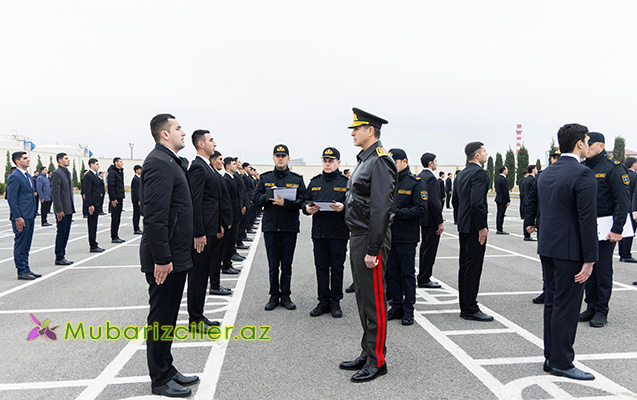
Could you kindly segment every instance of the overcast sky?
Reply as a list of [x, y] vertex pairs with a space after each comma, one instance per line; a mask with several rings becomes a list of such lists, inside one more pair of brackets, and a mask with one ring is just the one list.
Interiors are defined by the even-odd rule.
[[[303, 157], [308, 164], [317, 164], [323, 147], [334, 146], [341, 150], [343, 162], [354, 163], [357, 151], [346, 128], [352, 121], [351, 107], [358, 107], [391, 121], [381, 132], [385, 148], [403, 147], [414, 164], [425, 151], [437, 153], [440, 164], [464, 163], [463, 147], [468, 141], [481, 140], [491, 155], [515, 147], [515, 124], [523, 124], [523, 138], [532, 159], [542, 158], [559, 126], [573, 121], [605, 134], [610, 150], [615, 136], [625, 136], [628, 148], [637, 149], [637, 135], [633, 131], [637, 88], [637, 53], [635, 49], [637, 4], [633, 1], [373, 1], [265, 1], [98, 1], [10, 1], [0, 6], [0, 135], [14, 130], [40, 144], [59, 142], [88, 144], [97, 156], [130, 156], [129, 142], [135, 143], [135, 156], [142, 159], [153, 147], [148, 121], [157, 113], [173, 113], [189, 135], [198, 128], [211, 130], [221, 152], [255, 163], [271, 163], [272, 147], [279, 142], [288, 144], [293, 158]], [[195, 154], [189, 140], [183, 155], [190, 158]]]

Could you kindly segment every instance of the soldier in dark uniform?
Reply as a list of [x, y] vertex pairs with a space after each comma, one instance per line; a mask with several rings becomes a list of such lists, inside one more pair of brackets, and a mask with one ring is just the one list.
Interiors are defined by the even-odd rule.
[[[629, 185], [631, 202], [630, 211], [632, 212], [637, 205], [637, 204], [633, 204], [633, 201], [637, 179], [637, 159], [634, 157], [627, 157], [624, 162], [624, 165], [627, 170], [630, 183]], [[620, 262], [637, 263], [637, 259], [633, 258], [631, 252], [633, 237], [625, 237], [620, 241], [618, 246], [619, 248]], [[631, 221], [634, 232], [637, 227], [637, 221], [632, 217]]]
[[589, 149], [584, 164], [595, 172], [597, 183], [597, 217], [613, 216], [613, 224], [610, 232], [606, 238], [598, 243], [599, 260], [595, 264], [590, 278], [586, 284], [586, 297], [587, 309], [579, 315], [579, 321], [590, 321], [591, 327], [602, 327], [606, 325], [613, 282], [612, 258], [616, 242], [620, 241], [630, 204], [629, 193], [629, 178], [626, 170], [620, 161], [615, 160], [606, 153], [604, 136], [597, 132], [589, 132]]
[[[275, 168], [262, 174], [255, 196], [257, 206], [263, 206], [263, 222], [262, 226], [269, 266], [270, 298], [265, 307], [266, 312], [272, 310], [280, 304], [289, 310], [293, 310], [297, 307], [290, 298], [291, 292], [290, 284], [291, 280], [293, 259], [299, 227], [299, 211], [302, 207], [303, 200], [305, 193], [305, 185], [301, 175], [291, 171], [288, 167], [289, 159], [289, 150], [286, 145], [280, 144], [274, 147], [273, 156]], [[296, 188], [296, 200], [289, 200], [279, 196], [275, 198], [269, 197], [267, 192], [268, 188]]]
[[[430, 279], [432, 275], [441, 235], [444, 231], [443, 204], [440, 199], [439, 188], [434, 172], [437, 168], [438, 164], [436, 155], [432, 153], [426, 152], [421, 157], [421, 163], [424, 168], [418, 176], [424, 183], [428, 192], [427, 209], [426, 213], [420, 221], [422, 237], [419, 254], [419, 270], [417, 278], [419, 288], [441, 288], [440, 284]], [[454, 209], [457, 209], [457, 205], [454, 205]]]
[[[314, 317], [330, 312], [334, 318], [339, 318], [343, 315], [340, 306], [340, 301], [343, 297], [343, 273], [347, 250], [347, 242], [349, 238], [349, 231], [344, 219], [344, 207], [348, 178], [339, 171], [340, 161], [340, 153], [336, 148], [328, 147], [322, 152], [322, 160], [323, 172], [311, 179], [305, 194], [305, 205], [302, 212], [307, 215], [312, 215], [312, 237], [314, 249], [314, 258], [316, 268], [319, 304], [309, 314]], [[315, 202], [332, 203], [327, 209], [318, 206]]]
[[349, 181], [345, 211], [345, 220], [351, 232], [350, 245], [350, 260], [358, 309], [364, 333], [361, 341], [362, 353], [355, 360], [342, 362], [339, 368], [349, 370], [360, 370], [351, 377], [353, 382], [362, 382], [372, 380], [388, 372], [385, 361], [386, 347], [386, 323], [384, 271], [390, 249], [391, 233], [389, 229], [395, 205], [397, 174], [396, 164], [383, 148], [380, 139], [380, 129], [387, 121], [354, 107], [354, 121], [351, 127], [355, 145], [363, 148], [357, 156], [358, 164]]
[[391, 302], [392, 306], [387, 315], [387, 320], [402, 319], [401, 323], [406, 326], [413, 325], [414, 306], [416, 298], [416, 286], [415, 265], [416, 247], [420, 239], [420, 220], [427, 214], [428, 200], [427, 185], [418, 176], [411, 174], [406, 153], [401, 149], [390, 149], [389, 153], [396, 162], [398, 173], [398, 193], [396, 199], [396, 213], [391, 228], [391, 248], [388, 259], [386, 272], [388, 289], [392, 294]]

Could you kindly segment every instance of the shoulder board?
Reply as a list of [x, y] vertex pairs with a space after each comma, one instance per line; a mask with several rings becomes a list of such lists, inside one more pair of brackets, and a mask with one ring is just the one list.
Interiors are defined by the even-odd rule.
[[322, 174], [319, 174], [315, 176], [310, 179], [312, 180], [316, 179], [322, 176]]
[[617, 165], [621, 164], [622, 163], [618, 160], [613, 160], [614, 164]]
[[270, 174], [274, 171], [273, 170], [269, 170], [261, 173], [258, 173], [262, 176]]
[[412, 174], [409, 176], [417, 181], [420, 181], [421, 179], [420, 177], [414, 174]]
[[302, 177], [302, 174], [292, 171], [290, 171], [290, 173], [296, 176], [301, 177]]
[[380, 147], [377, 147], [376, 150], [378, 156], [381, 157], [385, 156], [389, 157], [388, 153], [386, 152], [384, 148]]
[[341, 173], [341, 177], [345, 178], [345, 179], [349, 180], [349, 177], [346, 175]]

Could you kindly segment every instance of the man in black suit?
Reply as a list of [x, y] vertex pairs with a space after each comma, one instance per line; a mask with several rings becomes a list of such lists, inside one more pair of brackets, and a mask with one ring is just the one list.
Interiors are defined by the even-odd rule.
[[438, 183], [440, 187], [439, 192], [439, 196], [440, 194], [442, 204], [444, 204], [447, 196], [446, 194], [446, 190], [444, 178], [445, 176], [444, 171], [440, 171], [439, 174]]
[[55, 265], [69, 265], [73, 263], [65, 258], [65, 250], [68, 240], [70, 232], [72, 219], [72, 214], [75, 213], [71, 175], [68, 169], [70, 164], [70, 160], [66, 153], [58, 153], [56, 157], [58, 163], [58, 167], [53, 173], [51, 177], [51, 196], [56, 216], [57, 230], [55, 244]]
[[244, 250], [250, 248], [243, 243], [243, 235], [242, 228], [245, 223], [247, 208], [248, 208], [249, 200], [247, 197], [247, 192], [240, 168], [242, 168], [238, 157], [234, 157], [235, 165], [233, 175], [235, 179], [234, 181], [237, 186], [239, 194], [240, 207], [241, 215], [237, 227], [235, 238], [235, 250], [236, 255], [240, 255], [236, 251], [238, 249]]
[[[530, 194], [532, 186], [535, 186], [536, 176], [538, 172], [536, 165], [529, 165], [525, 173], [525, 178], [521, 181], [519, 185], [520, 191], [520, 207], [521, 219], [524, 220], [526, 215], [527, 200]], [[532, 238], [530, 233], [526, 229], [523, 225], [524, 241], [536, 241], [537, 239]]]
[[[209, 160], [214, 153], [216, 144], [209, 131], [205, 130], [196, 130], [192, 136], [192, 141], [197, 151], [197, 156], [193, 161], [188, 171], [188, 176], [191, 190], [194, 213], [194, 268], [189, 272], [188, 281], [188, 310], [191, 329], [199, 331], [214, 325], [220, 325], [217, 321], [212, 322], [204, 316], [204, 307], [207, 283], [213, 268], [220, 264], [221, 254], [220, 244], [226, 230], [232, 223], [232, 211], [228, 199], [222, 197], [225, 192], [222, 188], [221, 176], [211, 167]], [[230, 295], [231, 291], [225, 288], [221, 289], [219, 282], [219, 270], [215, 268], [217, 285], [211, 288], [211, 293], [222, 295]]]
[[[459, 202], [458, 201], [453, 195], [453, 189], [452, 192], [452, 200], [453, 214], [454, 224], [457, 224], [458, 212], [458, 206]], [[455, 176], [453, 183], [454, 188], [459, 174], [461, 171], [456, 169]]]
[[488, 231], [487, 220], [488, 207], [486, 198], [489, 184], [489, 177], [482, 167], [487, 160], [488, 154], [482, 142], [470, 142], [465, 147], [465, 153], [469, 161], [468, 165], [457, 178], [453, 191], [453, 196], [458, 198], [458, 226], [460, 247], [459, 262], [459, 294], [460, 316], [465, 319], [480, 321], [492, 321], [493, 317], [482, 312], [479, 308], [477, 302], [477, 297], [484, 259]]
[[574, 354], [573, 346], [577, 330], [578, 314], [582, 299], [584, 284], [592, 272], [593, 265], [598, 259], [596, 211], [596, 180], [594, 172], [580, 163], [581, 157], [585, 157], [588, 150], [588, 128], [578, 124], [567, 124], [558, 130], [558, 140], [562, 154], [558, 160], [546, 168], [538, 178], [537, 187], [542, 223], [539, 234], [538, 250], [541, 260], [546, 292], [544, 312], [544, 371], [559, 376], [580, 380], [593, 380], [594, 376], [573, 366]]
[[[193, 205], [186, 173], [188, 161], [177, 156], [177, 152], [183, 149], [185, 133], [171, 114], [159, 114], [151, 120], [151, 131], [156, 144], [144, 161], [141, 182], [140, 194], [144, 228], [140, 246], [140, 262], [148, 284], [150, 310], [148, 315], [147, 324], [155, 330], [156, 325], [159, 338], [166, 327], [175, 328], [188, 271], [193, 267], [192, 257], [193, 241]], [[192, 391], [184, 386], [194, 384], [200, 380], [197, 376], [187, 377], [178, 372], [174, 365], [171, 350], [173, 336], [169, 335], [168, 340], [156, 340], [152, 329], [147, 336], [147, 359], [151, 381], [151, 393], [172, 397], [188, 397]]]
[[139, 193], [140, 189], [140, 178], [142, 167], [139, 165], [134, 165], [134, 174], [133, 178], [131, 182], [131, 195], [133, 207], [133, 224], [134, 234], [143, 234], [139, 226], [140, 216], [141, 218], [140, 195]]
[[499, 171], [500, 175], [495, 180], [495, 184], [496, 196], [495, 201], [497, 205], [496, 228], [496, 233], [499, 234], [508, 235], [508, 232], [504, 231], [503, 226], [504, 219], [506, 210], [510, 204], [509, 187], [508, 178], [507, 180], [508, 169], [504, 166], [500, 166]]
[[422, 237], [419, 253], [419, 272], [417, 278], [419, 288], [441, 288], [439, 283], [431, 280], [433, 269], [441, 235], [444, 230], [441, 196], [439, 192], [440, 188], [434, 173], [438, 166], [436, 155], [432, 153], [424, 153], [421, 157], [421, 163], [424, 169], [418, 176], [426, 185], [428, 192], [428, 202], [427, 213], [420, 221]]
[[453, 188], [452, 180], [452, 173], [448, 173], [445, 182], [446, 205], [446, 208], [449, 209], [451, 208], [451, 205], [450, 205], [452, 197], [452, 186]]
[[[631, 204], [630, 211], [633, 211], [637, 205], [633, 200], [635, 191], [635, 187], [637, 179], [637, 158], [633, 157], [627, 157], [624, 163], [625, 168], [628, 170], [627, 172], [629, 180], [629, 185]], [[631, 252], [633, 237], [624, 237], [619, 243], [619, 248], [620, 262], [637, 263], [637, 259], [633, 258]], [[633, 217], [631, 219], [633, 231], [637, 228], [637, 222]]]
[[120, 223], [123, 204], [123, 200], [125, 196], [124, 183], [124, 178], [123, 161], [120, 157], [115, 157], [112, 164], [108, 169], [107, 181], [110, 204], [111, 216], [111, 235], [112, 243], [122, 243], [126, 241], [120, 238], [119, 237], [118, 232]]
[[232, 261], [243, 261], [244, 257], [239, 258], [235, 253], [235, 249], [238, 227], [242, 215], [241, 210], [241, 205], [242, 197], [238, 180], [239, 178], [235, 177], [236, 167], [236, 162], [233, 157], [225, 157], [223, 160], [224, 173], [223, 178], [229, 193], [230, 202], [233, 216], [231, 226], [224, 236], [224, 248], [222, 258], [222, 273], [227, 274], [239, 274], [240, 271], [232, 266]]
[[103, 198], [103, 186], [97, 174], [99, 170], [99, 161], [93, 157], [88, 160], [89, 166], [89, 170], [82, 179], [82, 190], [84, 193], [83, 199], [84, 203], [84, 207], [87, 211], [88, 238], [90, 247], [90, 252], [95, 253], [103, 252], [105, 250], [99, 247], [96, 238], [98, 219], [99, 214], [101, 210]]

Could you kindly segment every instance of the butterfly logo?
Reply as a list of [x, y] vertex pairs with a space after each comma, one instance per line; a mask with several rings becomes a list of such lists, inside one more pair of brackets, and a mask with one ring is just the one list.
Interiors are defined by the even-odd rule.
[[46, 340], [57, 340], [57, 336], [54, 330], [58, 328], [59, 325], [52, 328], [48, 327], [51, 321], [48, 318], [41, 323], [33, 314], [30, 314], [32, 320], [35, 323], [36, 327], [32, 329], [27, 338], [28, 341], [31, 341], [43, 335]]

